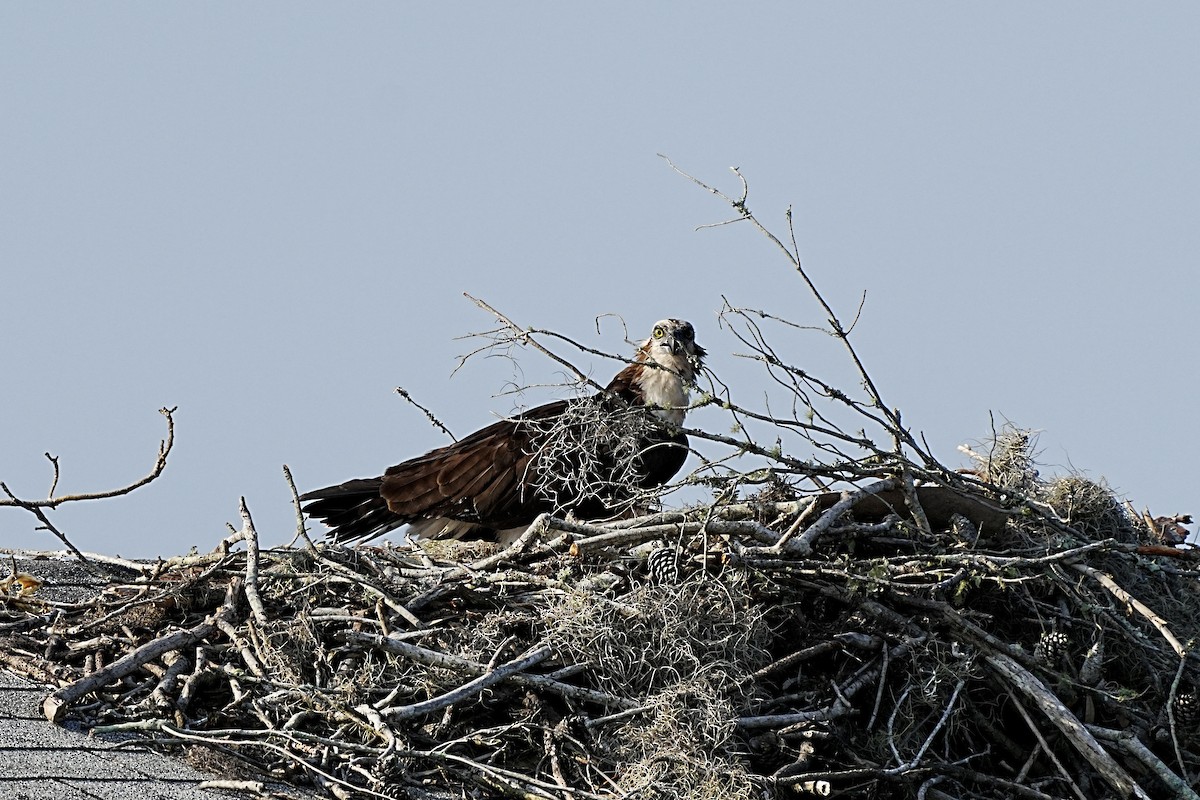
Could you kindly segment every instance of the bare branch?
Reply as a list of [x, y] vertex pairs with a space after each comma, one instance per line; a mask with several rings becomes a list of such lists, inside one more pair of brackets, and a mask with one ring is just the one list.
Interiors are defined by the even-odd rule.
[[512, 340], [526, 346], [531, 346], [555, 362], [563, 366], [575, 375], [580, 384], [590, 386], [598, 390], [604, 390], [601, 386], [570, 362], [549, 350], [537, 342], [533, 337], [533, 331], [523, 329], [503, 314], [484, 301], [464, 292], [465, 296], [481, 308], [493, 314], [502, 324]]
[[425, 415], [432, 425], [440, 430], [444, 433], [453, 441], [458, 441], [457, 437], [435, 416], [431, 410], [417, 402], [408, 391], [398, 385], [394, 391]]
[[8, 496], [8, 500], [0, 499], [0, 507], [18, 507], [30, 510], [37, 508], [55, 508], [66, 503], [105, 499], [125, 495], [153, 481], [162, 474], [174, 443], [174, 425], [173, 414], [176, 408], [163, 408], [159, 410], [167, 420], [167, 437], [161, 441], [155, 463], [149, 474], [134, 482], [115, 489], [93, 492], [80, 493], [53, 497], [53, 491], [58, 481], [58, 459], [51, 459], [55, 466], [54, 482], [51, 488], [51, 496], [44, 500], [26, 500], [17, 498], [1, 481], [0, 486]]

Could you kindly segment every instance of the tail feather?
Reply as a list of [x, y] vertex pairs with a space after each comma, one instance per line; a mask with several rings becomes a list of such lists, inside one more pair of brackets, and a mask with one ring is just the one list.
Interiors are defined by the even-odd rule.
[[323, 521], [331, 530], [330, 536], [337, 541], [353, 541], [375, 537], [405, 524], [409, 520], [390, 511], [385, 500], [380, 496], [381, 478], [357, 479], [305, 493], [301, 497], [303, 511], [311, 517]]

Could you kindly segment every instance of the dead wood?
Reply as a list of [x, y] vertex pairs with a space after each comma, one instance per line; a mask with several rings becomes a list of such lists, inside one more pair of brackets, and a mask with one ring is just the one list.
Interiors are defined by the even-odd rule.
[[[754, 498], [591, 526], [545, 516], [536, 537], [499, 552], [455, 542], [406, 547], [258, 549], [247, 511], [241, 533], [249, 548], [164, 562], [104, 589], [95, 600], [50, 611], [16, 581], [6, 601], [5, 664], [51, 685], [46, 717], [233, 750], [269, 777], [307, 783], [342, 797], [450, 797], [449, 790], [483, 798], [506, 792], [542, 798], [840, 796], [1125, 797], [1191, 796], [1200, 764], [1196, 693], [1200, 672], [1191, 649], [1200, 632], [1193, 553], [1173, 546], [1170, 557], [1124, 535], [1089, 539], [1067, 524], [1007, 508], [984, 488], [872, 483], [868, 491]], [[961, 517], [977, 526], [969, 546], [955, 527]], [[670, 581], [652, 566], [670, 552]], [[914, 499], [923, 506], [923, 524], [907, 510]]]

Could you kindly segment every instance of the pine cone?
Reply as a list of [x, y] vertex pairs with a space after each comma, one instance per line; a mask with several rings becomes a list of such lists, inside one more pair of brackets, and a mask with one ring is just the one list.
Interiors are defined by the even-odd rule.
[[1200, 701], [1195, 688], [1178, 693], [1174, 702], [1174, 715], [1177, 722], [1191, 724], [1200, 720]]
[[371, 769], [370, 782], [370, 789], [376, 793], [395, 800], [408, 800], [410, 795], [406, 786], [400, 781], [411, 766], [408, 759], [401, 758], [393, 751], [387, 751], [375, 763]]
[[652, 551], [647, 558], [647, 568], [651, 582], [662, 585], [674, 585], [680, 583], [680, 577], [677, 559], [677, 550], [673, 547], [664, 547]]
[[1034, 654], [1037, 659], [1049, 665], [1055, 665], [1067, 654], [1070, 642], [1069, 637], [1061, 631], [1049, 631], [1042, 634], [1034, 650]]

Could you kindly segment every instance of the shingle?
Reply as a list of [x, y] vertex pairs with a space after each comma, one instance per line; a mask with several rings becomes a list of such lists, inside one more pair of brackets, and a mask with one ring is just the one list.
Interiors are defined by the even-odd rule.
[[0, 779], [0, 792], [6, 800], [97, 800], [97, 795], [89, 794], [78, 788], [55, 780], [33, 779], [24, 779], [12, 780]]
[[69, 785], [84, 792], [86, 797], [108, 800], [211, 800], [236, 796], [231, 793], [198, 789], [193, 783], [158, 780], [152, 781], [147, 779], [142, 781], [121, 780], [99, 781], [67, 781]]
[[[199, 789], [196, 784], [212, 778], [180, 760], [147, 747], [128, 744], [129, 737], [95, 737], [46, 722], [41, 710], [41, 703], [50, 690], [0, 668], [0, 799], [5, 800], [213, 800], [240, 796], [224, 791]], [[92, 596], [102, 583], [73, 560], [56, 557], [36, 557], [17, 553], [17, 569], [33, 574], [46, 583], [36, 596], [70, 602]], [[288, 788], [284, 791], [288, 797], [310, 798], [316, 795]]]
[[69, 747], [10, 747], [0, 747], [0, 778], [44, 779], [67, 778], [106, 778], [112, 776], [115, 769], [127, 770], [124, 764], [117, 765], [110, 760], [90, 751]]

